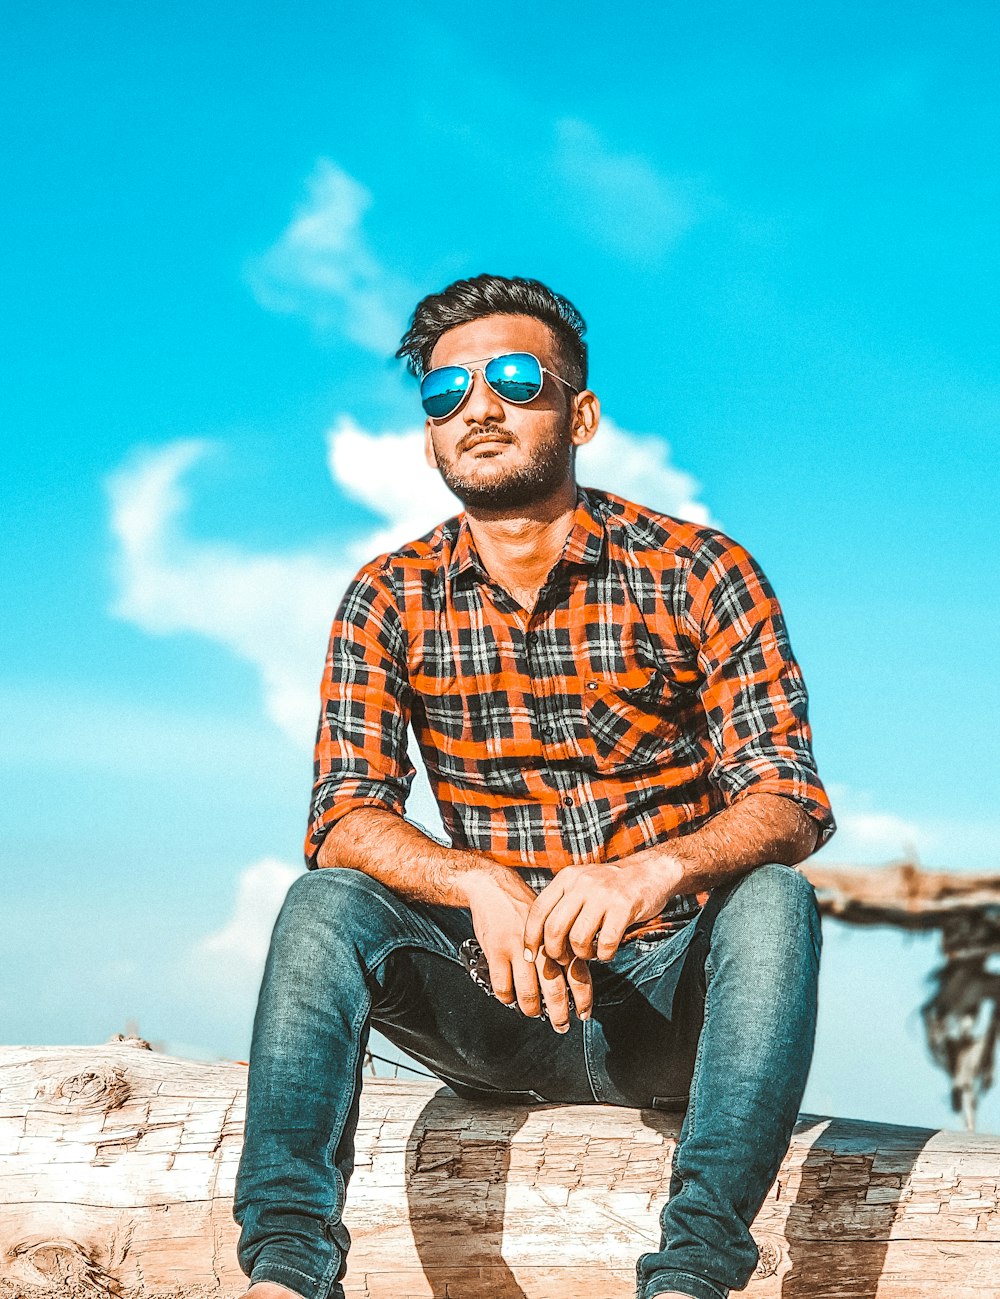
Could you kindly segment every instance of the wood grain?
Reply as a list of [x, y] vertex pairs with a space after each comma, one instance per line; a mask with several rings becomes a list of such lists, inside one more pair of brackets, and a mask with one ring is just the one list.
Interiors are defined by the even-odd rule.
[[[357, 1163], [345, 1217], [354, 1240], [345, 1287], [349, 1297], [371, 1299], [624, 1299], [634, 1293], [634, 1259], [658, 1243], [658, 1210], [665, 1199], [679, 1116], [609, 1107], [478, 1107], [422, 1080], [367, 1080], [357, 1138]], [[0, 1055], [0, 1299], [95, 1299], [218, 1299], [240, 1295], [246, 1284], [236, 1264], [231, 1202], [242, 1137], [246, 1071], [240, 1064], [197, 1064], [118, 1044], [100, 1048], [4, 1048]], [[803, 1115], [780, 1173], [753, 1229], [762, 1251], [759, 1273], [745, 1292], [755, 1299], [801, 1296], [811, 1299], [996, 1299], [1000, 1292], [1000, 1137], [887, 1126]]]

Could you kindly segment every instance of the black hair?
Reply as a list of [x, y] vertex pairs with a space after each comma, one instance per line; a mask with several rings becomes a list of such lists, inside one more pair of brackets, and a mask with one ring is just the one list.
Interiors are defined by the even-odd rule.
[[563, 370], [562, 376], [578, 390], [585, 389], [587, 381], [587, 345], [583, 338], [586, 328], [583, 317], [570, 301], [538, 280], [481, 274], [472, 278], [455, 281], [440, 292], [425, 296], [416, 306], [409, 326], [402, 338], [395, 356], [406, 359], [409, 372], [420, 379], [428, 368], [432, 351], [441, 335], [453, 327], [488, 316], [502, 314], [532, 316], [548, 325], [556, 338]]

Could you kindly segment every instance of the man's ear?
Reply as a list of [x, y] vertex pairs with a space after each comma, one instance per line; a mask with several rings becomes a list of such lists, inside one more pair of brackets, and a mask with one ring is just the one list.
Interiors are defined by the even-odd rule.
[[430, 468], [434, 469], [438, 468], [431, 435], [431, 425], [430, 420], [425, 421], [424, 436], [424, 452], [426, 461]]
[[575, 411], [571, 433], [571, 439], [574, 446], [581, 446], [589, 442], [596, 435], [600, 420], [600, 402], [595, 393], [589, 389], [585, 389], [575, 396]]

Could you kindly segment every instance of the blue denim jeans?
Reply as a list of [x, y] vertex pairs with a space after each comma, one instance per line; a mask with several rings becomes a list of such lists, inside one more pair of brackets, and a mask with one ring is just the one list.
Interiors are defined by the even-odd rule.
[[473, 930], [468, 911], [407, 902], [363, 873], [335, 868], [312, 871], [293, 882], [275, 926], [256, 1013], [250, 1063], [245, 1144], [236, 1184], [235, 1215], [242, 1228], [238, 1260], [253, 1281], [277, 1281], [307, 1299], [339, 1298], [350, 1240], [342, 1215], [353, 1164], [364, 1049], [372, 1025], [461, 1094], [488, 1098], [686, 1109], [673, 1163], [669, 1197], [661, 1212], [661, 1249], [638, 1258], [637, 1299], [675, 1290], [698, 1299], [722, 1299], [748, 1282], [759, 1255], [748, 1230], [787, 1151], [813, 1052], [820, 943], [819, 919], [812, 887], [794, 868], [768, 864], [715, 891], [700, 916], [671, 938], [624, 944], [609, 963], [591, 962], [596, 998], [592, 1017], [562, 1034], [493, 1000], [471, 981], [456, 952]]

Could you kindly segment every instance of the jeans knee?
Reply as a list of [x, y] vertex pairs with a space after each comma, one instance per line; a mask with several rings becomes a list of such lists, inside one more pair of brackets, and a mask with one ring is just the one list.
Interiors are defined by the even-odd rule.
[[715, 928], [730, 939], [743, 939], [759, 957], [770, 946], [790, 952], [800, 946], [818, 958], [821, 942], [820, 920], [815, 890], [809, 880], [798, 869], [779, 863], [769, 863], [757, 867], [738, 880], [725, 900], [718, 916]]
[[308, 942], [310, 936], [328, 941], [335, 936], [350, 939], [360, 928], [371, 929], [385, 909], [385, 902], [393, 896], [384, 885], [361, 871], [337, 868], [323, 868], [306, 872], [293, 881], [286, 895], [275, 926], [275, 940], [286, 934], [295, 942]]
[[796, 868], [780, 863], [767, 863], [753, 869], [737, 881], [725, 905], [750, 905], [756, 912], [766, 908], [770, 914], [809, 916], [817, 913], [815, 889], [804, 874]]
[[284, 1002], [328, 999], [332, 986], [353, 987], [355, 978], [364, 976], [370, 953], [382, 947], [391, 929], [392, 908], [383, 902], [392, 896], [384, 886], [360, 872], [326, 867], [298, 876], [289, 888], [274, 927], [264, 974], [264, 988], [269, 998]]

